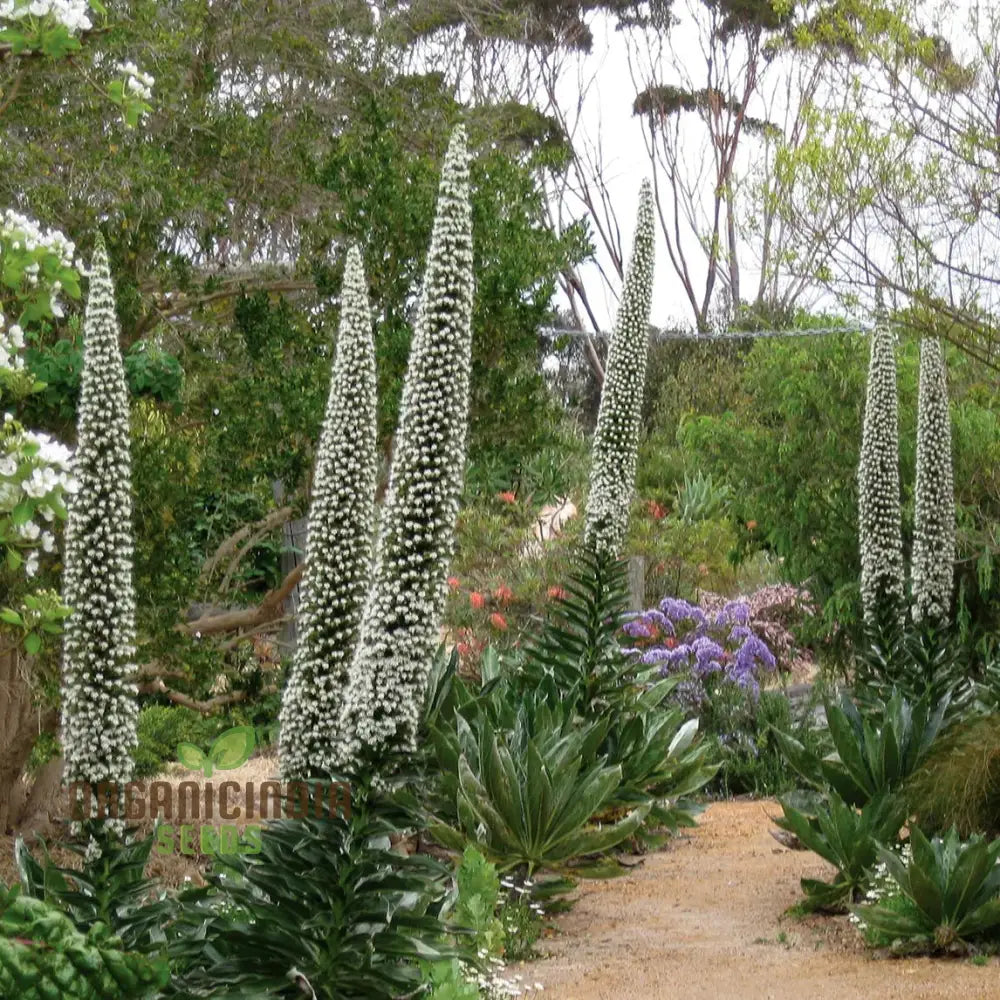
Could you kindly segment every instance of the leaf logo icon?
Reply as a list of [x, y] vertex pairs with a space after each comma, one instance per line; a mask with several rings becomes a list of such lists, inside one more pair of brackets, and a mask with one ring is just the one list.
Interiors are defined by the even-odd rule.
[[253, 726], [237, 726], [225, 731], [216, 738], [207, 754], [194, 744], [181, 742], [177, 747], [177, 758], [180, 763], [191, 770], [202, 770], [206, 778], [211, 777], [214, 770], [230, 770], [238, 767], [247, 761], [255, 746], [255, 732]]

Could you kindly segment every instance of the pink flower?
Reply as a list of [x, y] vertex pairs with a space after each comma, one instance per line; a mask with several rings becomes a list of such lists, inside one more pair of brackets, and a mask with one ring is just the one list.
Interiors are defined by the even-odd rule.
[[497, 629], [502, 631], [507, 629], [508, 624], [504, 616], [496, 612], [490, 615], [490, 622]]
[[469, 594], [469, 600], [470, 604], [474, 609], [479, 610], [485, 607], [485, 599], [483, 595], [476, 591], [474, 591]]
[[497, 494], [498, 498], [509, 504], [513, 504], [516, 503], [516, 494], [512, 491], [504, 491]]
[[494, 591], [494, 598], [500, 603], [505, 605], [513, 599], [513, 592], [507, 585], [501, 585]]
[[450, 589], [456, 590], [460, 587], [460, 582], [458, 578], [454, 576], [451, 576], [447, 578], [447, 583]]

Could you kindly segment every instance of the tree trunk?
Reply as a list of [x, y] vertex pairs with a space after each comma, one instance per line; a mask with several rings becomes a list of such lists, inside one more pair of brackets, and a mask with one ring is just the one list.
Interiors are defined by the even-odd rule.
[[645, 558], [641, 556], [629, 557], [628, 566], [629, 611], [640, 612], [645, 611]]
[[54, 730], [59, 716], [55, 708], [40, 707], [36, 704], [29, 682], [31, 666], [30, 659], [23, 657], [17, 648], [0, 653], [0, 833], [5, 833], [17, 827], [22, 817], [21, 813], [26, 801], [30, 800], [21, 784], [22, 775], [36, 740], [41, 732]]

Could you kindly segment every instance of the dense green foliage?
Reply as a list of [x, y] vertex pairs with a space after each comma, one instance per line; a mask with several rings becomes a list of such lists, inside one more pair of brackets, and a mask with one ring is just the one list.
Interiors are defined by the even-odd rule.
[[[670, 450], [665, 456], [651, 456], [676, 483], [683, 482], [683, 472], [707, 474], [730, 489], [727, 505], [739, 533], [734, 552], [742, 559], [763, 548], [781, 560], [781, 573], [789, 580], [806, 584], [823, 605], [822, 634], [838, 640], [861, 639], [856, 479], [866, 365], [866, 341], [854, 334], [755, 341], [748, 353], [735, 354], [730, 346], [701, 348], [701, 356], [673, 376], [701, 385], [700, 366], [719, 353], [712, 381], [723, 394], [678, 415], [674, 407], [663, 409], [668, 424], [654, 431]], [[985, 372], [956, 352], [945, 351], [949, 363], [957, 520], [957, 618], [964, 646], [980, 665], [991, 657], [998, 608], [993, 525], [1000, 510], [993, 474], [1000, 440], [1000, 416]], [[918, 367], [918, 343], [904, 338], [897, 353], [900, 418], [900, 473], [903, 486], [903, 528], [906, 553], [912, 537]], [[673, 472], [666, 463], [676, 454], [684, 463]]]
[[441, 917], [445, 896], [445, 868], [427, 855], [404, 856], [391, 851], [390, 837], [411, 826], [414, 818], [396, 805], [357, 794], [357, 784], [349, 815], [271, 823], [263, 834], [260, 854], [228, 856], [209, 877], [210, 887], [183, 895], [172, 951], [175, 965], [174, 987], [183, 997], [296, 997], [308, 983], [318, 996], [332, 1000], [394, 997], [418, 987], [421, 976], [417, 960], [447, 957], [450, 947], [443, 941]]
[[49, 903], [19, 894], [16, 889], [0, 889], [0, 988], [5, 996], [15, 996], [30, 1000], [89, 1000], [95, 996], [112, 1000], [152, 1000], [169, 980], [170, 972], [165, 961], [152, 961], [142, 956], [124, 951], [120, 940], [112, 935], [104, 925], [96, 924], [82, 934], [64, 913]]

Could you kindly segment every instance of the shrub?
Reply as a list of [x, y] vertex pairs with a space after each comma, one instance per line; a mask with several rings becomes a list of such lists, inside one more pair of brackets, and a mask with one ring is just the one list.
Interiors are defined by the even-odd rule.
[[[773, 654], [780, 669], [788, 671], [809, 666], [812, 662], [811, 652], [800, 645], [795, 632], [817, 612], [810, 591], [787, 584], [770, 584], [758, 588], [738, 599], [747, 605], [749, 612], [749, 625], [764, 642]], [[707, 614], [719, 614], [730, 599], [705, 591], [699, 595], [699, 604]]]
[[186, 707], [174, 705], [166, 706], [151, 704], [146, 706], [140, 711], [137, 727], [138, 744], [134, 753], [135, 769], [134, 774], [135, 778], [144, 778], [159, 774], [164, 770], [166, 765], [176, 760], [177, 745], [182, 742], [193, 743], [200, 746], [213, 738], [225, 726], [222, 720], [205, 718], [199, 713]]
[[671, 593], [697, 601], [702, 590], [730, 590], [737, 585], [737, 569], [730, 557], [737, 543], [737, 536], [730, 519], [712, 518], [689, 524], [671, 515], [659, 518], [644, 505], [633, 511], [632, 526], [626, 551], [628, 555], [641, 555], [645, 560], [645, 585], [647, 593]]
[[746, 794], [763, 797], [786, 793], [794, 787], [795, 775], [790, 770], [775, 733], [787, 734], [806, 747], [807, 751], [822, 756], [826, 749], [824, 732], [817, 727], [814, 715], [815, 701], [811, 700], [794, 711], [784, 692], [764, 690], [755, 702], [738, 691], [731, 697], [718, 697], [712, 703], [711, 716], [702, 721], [704, 737], [714, 745], [713, 757], [721, 762], [718, 773], [709, 788], [725, 797]]
[[955, 826], [961, 836], [969, 836], [977, 831], [1000, 836], [1000, 716], [992, 714], [959, 722], [940, 739], [925, 762], [912, 776], [906, 787], [906, 793], [912, 809], [922, 828], [930, 832], [939, 832]]
[[753, 699], [759, 695], [761, 675], [776, 670], [777, 663], [771, 651], [750, 626], [750, 607], [742, 600], [731, 601], [713, 613], [682, 599], [668, 597], [661, 601], [659, 606], [633, 618], [625, 626], [625, 633], [637, 643], [631, 651], [642, 664], [658, 668], [662, 675], [682, 678], [676, 693], [691, 710], [700, 712], [727, 688], [739, 688]]

